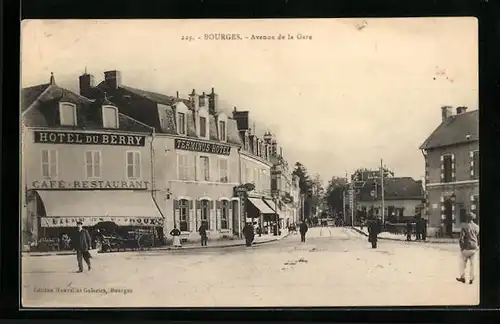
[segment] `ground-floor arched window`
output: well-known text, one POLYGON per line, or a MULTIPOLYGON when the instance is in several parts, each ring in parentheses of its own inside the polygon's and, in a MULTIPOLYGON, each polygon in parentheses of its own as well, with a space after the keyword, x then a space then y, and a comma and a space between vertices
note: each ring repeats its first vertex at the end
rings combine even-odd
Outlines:
POLYGON ((207 200, 201 200, 200 203, 200 208, 201 222, 203 223, 205 222, 209 230, 211 230, 211 221, 210 223, 211 217, 211 201, 207 200))
POLYGON ((178 204, 179 210, 179 214, 180 222, 179 227, 180 231, 190 231, 190 225, 189 227, 190 222, 189 217, 189 201, 185 199, 181 199, 178 204))

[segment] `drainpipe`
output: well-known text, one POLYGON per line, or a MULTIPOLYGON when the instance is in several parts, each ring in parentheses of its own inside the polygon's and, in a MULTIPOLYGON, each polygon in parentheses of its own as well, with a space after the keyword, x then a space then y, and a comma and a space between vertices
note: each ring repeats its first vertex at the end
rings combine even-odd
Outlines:
MULTIPOLYGON (((152 137, 150 145, 151 167, 151 195, 154 203, 160 213, 160 214, 163 218, 164 222, 166 221, 165 217, 162 212, 157 202, 156 197, 155 175, 154 163, 155 159, 154 143, 155 141, 155 130, 152 126, 151 129, 151 137, 152 137)), ((165 226, 165 223, 162 225, 165 226)))
MULTIPOLYGON (((244 195, 239 194, 240 200, 239 206, 238 221, 238 236, 241 240, 242 236, 242 232, 241 223, 242 213, 244 212, 242 206, 242 199, 246 198, 244 196, 244 195)), ((241 147, 239 147, 238 150, 238 157, 239 177, 239 183, 241 186, 242 182, 242 168, 241 163, 242 165, 241 152, 241 147)), ((245 218, 245 222, 246 224, 246 220, 245 218)))

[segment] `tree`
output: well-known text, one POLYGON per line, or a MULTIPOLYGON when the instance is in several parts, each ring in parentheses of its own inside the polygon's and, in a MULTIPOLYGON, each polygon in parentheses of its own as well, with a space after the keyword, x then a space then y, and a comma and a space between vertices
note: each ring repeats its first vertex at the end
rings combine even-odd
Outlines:
POLYGON ((296 162, 294 172, 293 170, 293 175, 297 176, 299 179, 299 183, 300 193, 303 194, 307 194, 310 189, 312 188, 312 182, 308 174, 307 170, 300 162, 296 162))
POLYGON ((293 174, 299 178, 299 184, 300 192, 304 198, 304 206, 303 204, 305 218, 310 218, 312 210, 312 182, 308 174, 307 170, 300 162, 296 162, 295 167, 293 174))
MULTIPOLYGON (((360 181, 365 181, 372 177, 379 178, 380 176, 380 168, 375 169, 359 168, 351 175, 351 180, 354 180, 353 181, 357 179, 360 181)), ((390 177, 394 177, 394 172, 386 167, 383 167, 384 178, 390 177)))
POLYGON ((324 195, 325 191, 323 187, 323 182, 319 174, 316 174, 311 182, 312 197, 311 201, 313 214, 316 214, 317 209, 323 207, 324 197, 324 195))
POLYGON ((344 191, 347 187, 347 180, 343 177, 334 177, 329 181, 325 194, 325 202, 328 207, 330 207, 333 213, 343 211, 343 195, 344 191))

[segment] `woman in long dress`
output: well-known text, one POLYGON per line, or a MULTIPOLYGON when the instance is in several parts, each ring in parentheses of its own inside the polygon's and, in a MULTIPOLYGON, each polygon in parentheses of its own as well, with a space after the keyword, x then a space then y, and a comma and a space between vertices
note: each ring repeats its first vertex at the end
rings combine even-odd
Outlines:
POLYGON ((174 236, 173 237, 173 246, 176 247, 182 247, 180 239, 181 232, 180 231, 176 226, 173 227, 175 228, 171 230, 170 235, 174 236))

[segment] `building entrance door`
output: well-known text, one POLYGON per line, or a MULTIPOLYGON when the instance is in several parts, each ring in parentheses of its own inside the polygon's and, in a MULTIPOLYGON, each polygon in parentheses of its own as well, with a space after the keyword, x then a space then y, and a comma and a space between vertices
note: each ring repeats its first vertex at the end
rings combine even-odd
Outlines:
POLYGON ((451 237, 453 232, 453 217, 452 212, 453 212, 452 208, 452 204, 451 200, 447 199, 444 203, 445 211, 444 210, 445 216, 445 235, 451 237))

